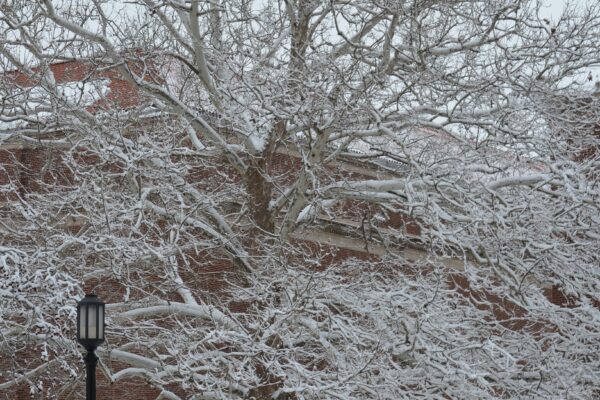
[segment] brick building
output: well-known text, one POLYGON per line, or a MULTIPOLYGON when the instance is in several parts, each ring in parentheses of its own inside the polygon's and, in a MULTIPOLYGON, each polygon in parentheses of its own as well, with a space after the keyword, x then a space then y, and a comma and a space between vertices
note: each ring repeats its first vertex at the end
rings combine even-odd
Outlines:
MULTIPOLYGON (((45 119, 37 141, 11 136, 12 123, 5 120, 0 148, 0 181, 3 218, 11 218, 16 207, 56 196, 66 196, 78 185, 92 185, 99 197, 112 196, 111 204, 118 204, 119 188, 127 189, 132 182, 162 178, 140 173, 139 177, 128 176, 125 167, 112 159, 101 160, 102 153, 87 153, 84 138, 54 128, 51 117, 45 119), (108 180, 106 192, 96 180, 103 175, 108 180)), ((356 199, 348 199, 329 209, 305 210, 312 222, 292 232, 288 238, 294 249, 285 258, 299 263, 308 253, 317 271, 352 259, 375 260, 395 254, 414 264, 425 263, 429 253, 419 239, 421 231, 419 221, 385 208, 356 199)), ((106 114, 112 124, 117 121, 123 140, 143 141, 140 132, 167 129, 171 120, 152 109, 153 105, 113 68, 90 61, 70 61, 49 65, 62 96, 91 115, 106 114)), ((214 300, 234 310, 243 310, 251 304, 249 300, 231 299, 227 294, 230 284, 244 285, 236 280, 236 265, 226 244, 218 243, 215 248, 225 247, 225 252, 194 249, 192 245, 183 246, 160 262, 173 263, 178 276, 169 278, 171 282, 186 281, 207 304, 214 300)), ((4 356, 0 364, 0 399, 46 398, 47 392, 62 399, 75 399, 82 391, 82 375, 70 376, 55 365, 38 369, 39 360, 30 354, 38 354, 40 347, 32 344, 9 357, 4 356), (46 386, 36 386, 38 382, 48 382, 46 386)), ((159 294, 168 301, 177 302, 183 288, 165 282, 160 269, 135 270, 136 278, 122 278, 125 267, 119 266, 107 276, 94 276, 93 271, 76 277, 87 290, 94 290, 109 303, 108 313, 118 310, 121 303, 159 294), (138 282, 140 287, 130 287, 132 281, 138 282)), ((98 399, 173 399, 187 396, 185 389, 170 382, 160 388, 138 371, 133 370, 123 361, 101 353, 104 365, 99 368, 98 399)), ((447 257, 439 260, 444 269, 445 285, 466 299, 474 299, 477 308, 493 315, 501 325, 511 330, 546 329, 535 323, 528 323, 525 309, 483 289, 472 288, 463 274, 464 260, 447 257)), ((224 163, 219 162, 220 155, 207 149, 204 157, 211 162, 194 164, 181 173, 185 181, 201 193, 235 198, 235 187, 241 185, 240 178, 224 163)), ((359 164, 340 155, 335 163, 328 164, 321 173, 336 179, 358 179, 380 181, 393 177, 400 165, 382 156, 359 164)), ((106 216, 108 229, 123 231, 135 227, 136 235, 124 233, 122 237, 146 236, 150 242, 168 239, 171 221, 160 217, 162 210, 157 208, 153 225, 127 220, 110 224, 106 216)), ((41 217, 55 224, 51 232, 65 231, 76 236, 104 221, 85 221, 85 208, 79 205, 70 210, 58 210, 55 215, 41 217)), ((302 149, 290 146, 278 149, 270 171, 282 188, 301 170, 302 149)), ((45 93, 34 91, 40 82, 19 73, 8 73, 3 77, 24 93, 24 107, 35 109, 45 93)), ((556 286, 543 289, 554 304, 569 307, 573 301, 556 286)), ((262 388, 246 395, 250 398, 269 398, 278 383, 269 381, 262 388)), ((183 149, 191 147, 190 138, 183 137, 173 158, 191 157, 183 149)), ((110 260, 101 253, 96 260, 91 253, 84 258, 91 266, 96 263, 106 268, 110 260)), ((243 205, 229 200, 221 206, 223 210, 242 214, 243 205)), ((199 221, 189 233, 208 241, 205 227, 199 221)), ((116 337, 108 347, 115 349, 124 344, 116 337)), ((140 196, 161 196, 161 192, 143 194, 139 183, 140 196)), ((417 273, 406 264, 404 274, 417 273)), ((36 112, 51 115, 43 106, 36 112)), ((210 212, 208 199, 202 206, 210 212)), ((166 320, 156 324, 160 327, 170 323, 166 320)), ((249 237, 237 237, 241 244, 249 237)), ((41 128, 32 121, 32 130, 41 128)), ((77 357, 71 354, 71 361, 78 362, 77 357)), ((206 119, 219 117, 208 113, 206 119)), ((132 334, 123 334, 123 342, 132 334)), ((5 237, 7 245, 14 239, 5 237)), ((133 255, 123 253, 124 260, 133 255)), ((78 251, 75 245, 68 253, 78 251)), ((151 256, 143 263, 155 260, 151 256)), ((256 233, 250 228, 245 232, 256 233)))

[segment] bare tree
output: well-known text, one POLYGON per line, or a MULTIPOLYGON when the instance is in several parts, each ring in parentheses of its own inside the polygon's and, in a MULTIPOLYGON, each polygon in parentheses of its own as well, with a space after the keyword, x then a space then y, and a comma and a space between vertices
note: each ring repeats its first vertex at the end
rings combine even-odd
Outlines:
POLYGON ((77 398, 78 354, 73 338, 74 300, 91 287, 110 299, 108 341, 101 354, 101 371, 115 385, 137 378, 157 388, 157 399, 478 398, 593 398, 599 396, 600 274, 599 104, 586 77, 600 61, 600 5, 565 10, 557 22, 540 18, 540 2, 527 0, 447 1, 359 1, 141 0, 120 4, 110 1, 7 1, 0 5, 1 96, 2 196, 0 259, 0 351, 3 357, 0 392, 24 384, 50 397, 77 398), (52 65, 84 59, 85 71, 77 83, 60 81, 52 65), (111 107, 107 84, 118 75, 134 98, 111 107), (352 258, 334 255, 351 242, 361 244, 352 258), (551 302, 550 292, 561 295, 561 305, 551 302))

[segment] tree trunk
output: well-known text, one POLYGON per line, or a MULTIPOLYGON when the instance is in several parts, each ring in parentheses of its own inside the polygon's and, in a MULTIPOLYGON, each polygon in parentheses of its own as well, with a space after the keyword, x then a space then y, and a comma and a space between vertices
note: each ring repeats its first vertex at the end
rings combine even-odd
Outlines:
POLYGON ((246 173, 245 179, 248 196, 248 206, 251 220, 253 221, 254 226, 253 230, 258 231, 257 233, 265 232, 270 233, 274 233, 274 221, 270 212, 269 207, 272 191, 272 183, 267 174, 267 169, 268 159, 263 154, 253 158, 246 173))

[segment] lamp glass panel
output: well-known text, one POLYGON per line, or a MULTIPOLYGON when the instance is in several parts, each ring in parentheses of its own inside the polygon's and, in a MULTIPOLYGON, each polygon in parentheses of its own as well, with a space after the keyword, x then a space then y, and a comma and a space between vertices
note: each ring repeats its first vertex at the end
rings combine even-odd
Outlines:
POLYGON ((87 339, 97 339, 97 321, 96 316, 97 308, 99 308, 95 305, 90 305, 88 308, 88 322, 87 320, 88 328, 87 339))
POLYGON ((85 305, 80 305, 79 314, 79 338, 85 339, 86 335, 86 314, 87 316, 86 310, 87 306, 85 305))
POLYGON ((99 312, 98 320, 99 324, 98 329, 98 339, 103 339, 104 327, 104 306, 102 305, 98 307, 98 314, 99 312))

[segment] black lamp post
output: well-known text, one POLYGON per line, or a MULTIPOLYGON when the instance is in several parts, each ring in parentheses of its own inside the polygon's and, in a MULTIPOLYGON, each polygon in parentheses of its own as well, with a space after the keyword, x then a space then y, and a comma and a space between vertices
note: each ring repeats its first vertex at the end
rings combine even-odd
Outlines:
POLYGON ((78 303, 77 312, 77 340, 87 351, 85 359, 87 372, 86 383, 86 400, 96 400, 96 387, 95 372, 98 359, 94 352, 97 347, 104 341, 104 314, 105 303, 100 300, 95 294, 88 294, 78 303))

